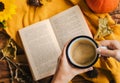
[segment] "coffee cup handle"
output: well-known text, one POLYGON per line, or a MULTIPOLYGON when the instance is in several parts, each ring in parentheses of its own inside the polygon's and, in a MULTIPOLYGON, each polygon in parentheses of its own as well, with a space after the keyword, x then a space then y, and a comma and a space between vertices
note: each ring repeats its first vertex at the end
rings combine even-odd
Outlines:
POLYGON ((99 48, 105 49, 109 49, 105 46, 100 46, 99 48))
MULTIPOLYGON (((99 46, 99 48, 106 49, 104 50, 109 49, 105 46, 99 46)), ((97 51, 99 55, 100 58, 101 56, 101 54, 99 54, 100 50, 98 51, 97 51)))

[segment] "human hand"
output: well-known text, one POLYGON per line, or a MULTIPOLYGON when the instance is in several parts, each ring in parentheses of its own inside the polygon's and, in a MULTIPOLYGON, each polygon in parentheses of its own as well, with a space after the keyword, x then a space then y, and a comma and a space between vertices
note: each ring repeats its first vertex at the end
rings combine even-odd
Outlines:
POLYGON ((75 67, 69 63, 66 57, 66 52, 65 54, 66 47, 66 45, 63 50, 61 55, 58 60, 58 68, 57 66, 56 72, 53 78, 52 83, 68 83, 75 75, 83 73, 89 71, 94 69, 92 67, 84 69, 80 69, 75 67))
POLYGON ((120 79, 120 73, 119 75, 120 71, 120 68, 119 70, 120 65, 118 61, 120 61, 120 42, 116 40, 103 40, 105 41, 101 41, 100 44, 102 46, 104 46, 108 48, 109 49, 99 48, 97 49, 98 53, 102 56, 104 56, 100 58, 100 59, 102 63, 102 67, 110 71, 113 76, 115 83, 120 83, 119 77, 120 79), (116 59, 117 60, 111 59, 113 58, 106 59, 103 57, 112 57, 116 59))
POLYGON ((120 61, 120 42, 116 40, 103 40, 105 41, 101 41, 100 44, 101 46, 105 46, 109 49, 104 49, 99 47, 97 50, 99 54, 100 54, 105 57, 112 57, 116 59, 118 61, 120 61))

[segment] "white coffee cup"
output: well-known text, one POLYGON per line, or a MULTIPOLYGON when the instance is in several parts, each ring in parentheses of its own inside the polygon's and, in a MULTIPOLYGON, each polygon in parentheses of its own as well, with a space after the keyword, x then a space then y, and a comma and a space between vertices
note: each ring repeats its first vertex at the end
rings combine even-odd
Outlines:
POLYGON ((95 40, 90 37, 82 35, 83 36, 78 36, 72 39, 67 46, 66 51, 67 58, 70 63, 76 67, 81 68, 87 68, 95 64, 98 59, 99 55, 98 55, 96 50, 98 47, 98 45, 95 41, 95 40))

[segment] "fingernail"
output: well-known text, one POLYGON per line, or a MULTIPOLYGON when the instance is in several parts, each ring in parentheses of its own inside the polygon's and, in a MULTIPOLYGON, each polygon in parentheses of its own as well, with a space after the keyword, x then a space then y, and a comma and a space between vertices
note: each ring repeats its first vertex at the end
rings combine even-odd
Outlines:
POLYGON ((109 49, 105 46, 100 46, 99 48, 105 49, 109 49))
POLYGON ((89 69, 90 71, 93 70, 93 67, 90 67, 89 69))

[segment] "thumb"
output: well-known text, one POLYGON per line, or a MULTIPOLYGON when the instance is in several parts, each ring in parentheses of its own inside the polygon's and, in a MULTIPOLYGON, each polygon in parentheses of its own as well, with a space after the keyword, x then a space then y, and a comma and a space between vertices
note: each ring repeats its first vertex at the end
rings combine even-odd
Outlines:
POLYGON ((84 69, 81 71, 80 69, 80 73, 83 73, 93 70, 93 67, 89 67, 89 68, 84 69))
POLYGON ((108 57, 114 57, 116 54, 116 50, 112 50, 100 48, 97 48, 97 53, 103 56, 108 57))

